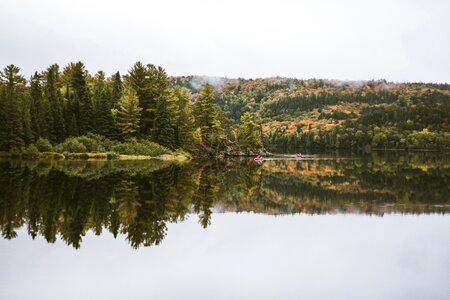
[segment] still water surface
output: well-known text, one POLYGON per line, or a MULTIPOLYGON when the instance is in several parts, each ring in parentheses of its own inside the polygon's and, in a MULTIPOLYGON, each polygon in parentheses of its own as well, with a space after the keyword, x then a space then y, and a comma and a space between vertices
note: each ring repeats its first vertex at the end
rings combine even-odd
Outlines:
POLYGON ((157 162, 88 162, 84 161, 40 162, 0 161, 0 299, 322 299, 449 299, 450 293, 450 201, 449 197, 450 159, 432 154, 398 155, 391 154, 341 158, 324 157, 294 161, 271 161, 258 165, 249 160, 233 160, 175 166, 157 162))

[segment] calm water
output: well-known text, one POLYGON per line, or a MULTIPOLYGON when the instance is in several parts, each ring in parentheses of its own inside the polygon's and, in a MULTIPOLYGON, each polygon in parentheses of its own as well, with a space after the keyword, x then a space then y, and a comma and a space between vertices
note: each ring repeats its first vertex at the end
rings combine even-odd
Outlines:
POLYGON ((450 257, 450 157, 432 154, 396 155, 386 154, 361 157, 313 157, 298 161, 269 161, 259 165, 250 160, 230 160, 179 166, 150 161, 125 162, 121 161, 95 162, 78 161, 44 162, 0 161, 0 299, 323 299, 450 299, 450 257))

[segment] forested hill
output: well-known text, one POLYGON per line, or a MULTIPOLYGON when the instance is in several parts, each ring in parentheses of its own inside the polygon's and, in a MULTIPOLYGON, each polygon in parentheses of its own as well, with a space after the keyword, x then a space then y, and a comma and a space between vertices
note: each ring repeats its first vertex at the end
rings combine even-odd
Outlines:
POLYGON ((450 85, 418 83, 396 84, 383 81, 351 82, 273 78, 249 80, 202 76, 169 77, 162 67, 136 62, 123 76, 118 72, 108 77, 102 70, 91 74, 80 61, 61 68, 55 64, 42 71, 35 72, 29 79, 24 77, 16 65, 8 65, 0 71, 0 155, 15 153, 33 158, 47 152, 68 153, 100 153, 107 154, 159 156, 183 149, 197 156, 246 155, 264 154, 266 149, 273 152, 324 151, 343 149, 354 152, 379 149, 435 150, 446 151, 450 149, 450 85))
POLYGON ((255 116, 260 116, 264 134, 264 143, 267 149, 280 152, 293 152, 305 149, 319 150, 348 149, 355 151, 375 149, 428 149, 441 150, 450 148, 450 84, 414 83, 389 83, 384 80, 372 81, 357 81, 349 82, 333 80, 320 80, 316 79, 304 80, 286 78, 244 79, 213 78, 202 76, 172 77, 172 84, 187 87, 195 94, 202 82, 210 82, 217 87, 216 102, 231 120, 237 123, 246 111, 255 116))

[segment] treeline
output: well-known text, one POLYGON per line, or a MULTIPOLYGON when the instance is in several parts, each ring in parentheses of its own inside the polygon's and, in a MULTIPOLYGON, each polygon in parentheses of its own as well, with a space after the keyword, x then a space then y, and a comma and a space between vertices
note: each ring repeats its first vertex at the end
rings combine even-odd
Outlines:
POLYGON ((2 121, 0 129, 1 139, 0 149, 4 151, 19 149, 35 142, 40 138, 48 139, 52 144, 63 142, 66 138, 95 133, 113 140, 129 140, 135 138, 148 139, 171 148, 191 147, 192 139, 195 127, 193 114, 186 91, 179 89, 169 89, 166 72, 160 67, 136 63, 124 78, 117 72, 107 79, 102 71, 91 77, 82 62, 68 64, 61 72, 58 65, 52 65, 45 72, 33 74, 28 82, 19 73, 19 68, 12 65, 6 67, 1 73, 0 96, 0 112, 2 121))
POLYGON ((421 149, 444 150, 450 149, 450 86, 445 84, 406 83, 402 84, 389 83, 383 80, 363 82, 343 82, 311 79, 303 80, 276 78, 243 80, 228 83, 221 87, 216 100, 217 104, 227 112, 230 118, 238 121, 245 112, 257 113, 261 116, 262 124, 265 133, 264 144, 267 149, 276 152, 297 152, 303 149, 320 150, 330 150, 343 149, 353 151, 365 151, 373 149, 421 149))
MULTIPOLYGON (((163 68, 138 62, 123 76, 117 72, 108 78, 102 70, 93 75, 89 74, 82 62, 71 63, 61 70, 58 65, 52 65, 43 72, 37 72, 28 80, 21 76, 19 68, 13 65, 7 66, 0 75, 0 151, 20 152, 29 147, 28 154, 44 145, 77 144, 72 138, 93 135, 119 143, 140 142, 152 142, 172 150, 181 148, 196 155, 253 154, 264 152, 264 148, 274 152, 296 152, 304 149, 366 151, 373 149, 419 149, 450 150, 450 87, 446 85, 417 83, 395 84, 383 80, 363 82, 344 82, 312 79, 304 80, 285 78, 273 78, 249 80, 194 76, 180 77, 168 77, 163 68)), ((78 147, 89 149, 89 144, 78 147)))
POLYGON ((269 132, 265 140, 266 146, 270 149, 286 152, 299 151, 299 149, 328 150, 344 149, 354 151, 367 151, 372 149, 437 150, 450 150, 450 134, 449 129, 450 99, 445 95, 438 93, 434 93, 412 98, 400 95, 395 102, 389 105, 370 105, 364 104, 358 114, 336 111, 329 113, 320 112, 318 120, 311 120, 309 126, 297 125, 295 132, 288 132, 282 127, 269 132), (315 125, 314 121, 326 120, 330 126, 315 125))
POLYGON ((448 151, 450 148, 450 133, 446 132, 435 132, 424 129, 420 131, 400 130, 394 127, 360 126, 349 123, 348 124, 335 126, 331 131, 316 129, 303 132, 289 133, 284 129, 278 129, 267 134, 265 141, 265 145, 269 150, 283 152, 297 152, 303 149, 307 149, 315 151, 344 150, 348 150, 354 152, 366 152, 372 150, 433 150, 448 151))
MULTIPOLYGON (((252 132, 256 127, 250 115, 243 119, 243 126, 231 121, 215 103, 215 90, 211 84, 203 84, 193 96, 187 88, 172 84, 163 68, 148 64, 136 63, 124 77, 118 72, 107 78, 104 72, 100 71, 94 75, 89 74, 82 62, 68 64, 61 72, 59 65, 52 65, 43 72, 35 72, 28 82, 20 73, 20 69, 13 65, 6 66, 0 75, 0 151, 19 152, 32 145, 71 143, 76 144, 74 137, 94 135, 121 142, 138 141, 150 141, 171 149, 183 149, 201 154, 208 153, 217 154, 226 150, 231 151, 253 147, 262 147, 261 136, 252 132)), ((82 144, 81 149, 90 147, 82 144)))

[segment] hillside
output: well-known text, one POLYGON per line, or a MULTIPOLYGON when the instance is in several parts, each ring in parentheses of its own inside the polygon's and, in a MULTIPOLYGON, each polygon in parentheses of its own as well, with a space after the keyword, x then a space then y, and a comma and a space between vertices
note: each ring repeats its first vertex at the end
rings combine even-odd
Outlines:
POLYGON ((349 82, 333 80, 320 80, 316 79, 302 80, 288 78, 242 79, 233 79, 198 76, 172 77, 172 84, 183 86, 191 90, 195 99, 200 84, 208 82, 216 86, 216 102, 233 122, 238 122, 245 112, 260 116, 261 123, 264 133, 264 144, 270 151, 291 152, 306 150, 323 150, 346 149, 361 151, 373 149, 446 150, 450 149, 450 84, 404 83, 391 83, 384 80, 372 81, 357 81, 349 82))

